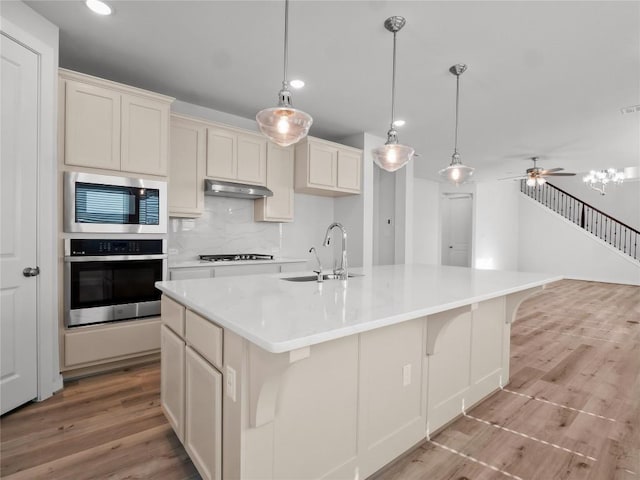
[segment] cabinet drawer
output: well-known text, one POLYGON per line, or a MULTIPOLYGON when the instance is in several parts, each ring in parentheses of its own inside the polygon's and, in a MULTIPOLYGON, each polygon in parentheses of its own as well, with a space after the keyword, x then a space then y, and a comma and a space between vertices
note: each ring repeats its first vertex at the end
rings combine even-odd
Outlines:
POLYGON ((218 326, 189 310, 186 310, 186 339, 189 344, 217 368, 222 369, 222 337, 223 333, 222 329, 218 326))
POLYGON ((64 333, 64 344, 65 366, 67 367, 102 362, 113 361, 157 352, 160 348, 160 331, 161 323, 159 318, 144 320, 138 320, 102 326, 82 328, 64 333))
POLYGON ((163 295, 161 299, 161 310, 162 322, 170 328, 181 337, 185 337, 185 308, 165 295, 163 295))

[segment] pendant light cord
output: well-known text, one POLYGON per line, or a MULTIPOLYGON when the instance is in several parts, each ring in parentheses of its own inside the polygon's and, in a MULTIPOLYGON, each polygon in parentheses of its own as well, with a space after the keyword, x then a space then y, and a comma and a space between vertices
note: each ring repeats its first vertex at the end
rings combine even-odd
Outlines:
POLYGON ((394 122, 395 100, 395 89, 396 67, 396 36, 397 32, 393 31, 393 56, 392 79, 392 92, 391 115, 391 128, 394 129, 394 122))
POLYGON ((288 85, 287 79, 288 61, 288 10, 289 0, 285 0, 285 19, 284 42, 284 62, 283 83, 283 87, 288 85))
POLYGON ((454 153, 455 155, 457 152, 458 130, 458 125, 459 103, 459 87, 460 73, 456 74, 456 103, 455 120, 454 153))

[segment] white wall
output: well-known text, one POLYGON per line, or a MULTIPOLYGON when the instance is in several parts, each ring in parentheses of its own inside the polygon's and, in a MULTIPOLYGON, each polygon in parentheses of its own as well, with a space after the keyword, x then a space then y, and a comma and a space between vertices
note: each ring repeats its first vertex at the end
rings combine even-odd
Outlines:
POLYGON ((440 197, 440 187, 439 183, 424 179, 416 178, 414 180, 413 234, 414 238, 413 243, 414 258, 413 259, 414 263, 435 264, 440 264, 440 256, 439 251, 441 222, 439 213, 440 197))
POLYGON ((605 190, 606 194, 602 195, 598 192, 585 186, 582 180, 582 175, 578 175, 574 177, 556 177, 549 180, 554 185, 588 204, 637 230, 640 230, 640 179, 637 178, 626 181, 619 185, 608 185, 605 190))
POLYGON ((395 174, 374 166, 374 193, 373 228, 373 264, 378 265, 387 265, 394 264, 395 256, 395 230, 396 226, 395 209, 395 174))
POLYGON ((619 252, 594 236, 590 235, 578 226, 570 222, 529 197, 520 194, 519 209, 521 219, 519 233, 519 246, 520 256, 518 264, 520 270, 527 271, 553 273, 576 279, 640 285, 640 263, 619 252))
MULTIPOLYGON (((348 263, 350 267, 363 267, 367 268, 372 265, 373 249, 373 242, 372 238, 373 226, 374 184, 374 169, 370 151, 371 136, 367 134, 359 134, 344 139, 340 139, 339 143, 363 150, 361 186, 361 194, 336 197, 334 201, 334 217, 335 221, 342 223, 348 233, 348 263)), ((334 234, 337 240, 333 242, 335 258, 340 258, 341 245, 337 230, 334 234)))
POLYGON ((473 267, 478 268, 505 270, 518 270, 518 233, 520 220, 518 207, 519 187, 518 182, 497 182, 482 182, 476 184, 476 193, 474 197, 475 208, 474 233, 475 237, 474 246, 473 267))

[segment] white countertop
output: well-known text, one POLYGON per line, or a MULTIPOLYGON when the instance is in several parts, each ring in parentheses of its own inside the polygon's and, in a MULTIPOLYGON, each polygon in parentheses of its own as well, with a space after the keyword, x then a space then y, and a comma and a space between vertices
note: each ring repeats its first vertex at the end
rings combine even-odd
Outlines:
POLYGON ((281 278, 311 274, 306 272, 158 282, 156 286, 167 295, 203 316, 247 339, 269 352, 281 353, 412 319, 543 285, 563 278, 549 274, 480 270, 458 267, 423 265, 391 265, 374 267, 363 276, 354 277, 345 282, 337 280, 298 282, 285 281, 281 278))
POLYGON ((214 262, 197 259, 178 261, 172 261, 169 257, 168 268, 182 268, 205 267, 235 266, 240 265, 269 264, 296 263, 306 263, 307 259, 286 258, 282 257, 280 258, 275 258, 271 260, 246 260, 222 261, 214 262))

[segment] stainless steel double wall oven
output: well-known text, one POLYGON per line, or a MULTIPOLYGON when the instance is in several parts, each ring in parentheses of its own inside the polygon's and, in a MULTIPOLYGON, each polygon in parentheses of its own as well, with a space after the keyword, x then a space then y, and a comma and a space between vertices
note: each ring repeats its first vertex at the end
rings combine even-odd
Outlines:
POLYGON ((160 293, 153 284, 166 278, 167 266, 167 191, 166 182, 74 172, 66 172, 64 179, 64 232, 70 234, 64 241, 64 273, 65 325, 69 327, 143 318, 160 314, 160 293))

